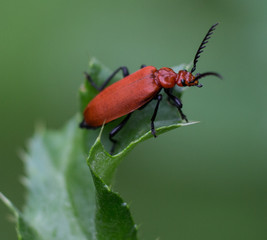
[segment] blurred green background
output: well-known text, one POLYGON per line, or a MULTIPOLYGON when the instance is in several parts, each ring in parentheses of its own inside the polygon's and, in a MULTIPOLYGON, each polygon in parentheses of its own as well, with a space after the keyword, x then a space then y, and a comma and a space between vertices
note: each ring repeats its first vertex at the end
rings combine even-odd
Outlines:
MULTIPOLYGON (((267 48, 267 1, 228 0, 224 1, 213 0, 117 1, 87 1, 83 0, 69 1, 32 1, 14 1, 1 1, 0 14, 0 85, 1 128, 0 141, 0 191, 4 192, 19 208, 23 206, 25 191, 19 179, 24 175, 22 162, 19 157, 19 152, 25 148, 26 141, 33 134, 36 123, 41 122, 51 129, 59 128, 78 111, 78 89, 83 80, 83 73, 87 68, 89 58, 93 56, 112 69, 123 65, 128 66, 131 72, 137 70, 141 64, 153 65, 157 67, 172 66, 190 62, 209 27, 216 22, 221 22, 200 60, 196 71, 217 71, 224 76, 223 82, 211 77, 201 81, 204 85, 203 89, 191 88, 183 96, 184 110, 190 120, 199 120, 200 124, 175 130, 139 145, 121 165, 117 175, 115 188, 130 203, 135 222, 140 225, 140 239, 179 239, 188 240, 203 239, 208 240, 229 239, 267 239, 267 150, 266 146, 267 126, 266 96, 267 80, 265 75, 267 48)), ((9 222, 9 211, 0 203, 0 239, 16 239, 14 224, 9 222)))

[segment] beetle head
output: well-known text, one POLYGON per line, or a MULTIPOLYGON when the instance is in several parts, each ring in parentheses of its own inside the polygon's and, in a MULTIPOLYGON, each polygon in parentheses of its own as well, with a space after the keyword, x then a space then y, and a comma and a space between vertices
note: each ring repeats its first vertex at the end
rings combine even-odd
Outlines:
POLYGON ((195 77, 196 78, 192 73, 185 70, 182 70, 178 72, 178 77, 176 81, 176 84, 181 87, 188 86, 193 86, 198 85, 198 80, 195 81, 195 77))

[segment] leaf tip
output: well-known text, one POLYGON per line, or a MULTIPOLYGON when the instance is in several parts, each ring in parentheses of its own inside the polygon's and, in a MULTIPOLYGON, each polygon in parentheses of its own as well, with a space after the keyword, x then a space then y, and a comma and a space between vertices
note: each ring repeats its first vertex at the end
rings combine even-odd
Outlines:
POLYGON ((186 123, 180 124, 183 126, 187 126, 200 123, 200 121, 191 121, 186 123))
POLYGON ((0 200, 2 200, 2 201, 13 213, 17 218, 18 215, 18 211, 9 199, 1 192, 0 193, 0 200))
POLYGON ((6 205, 10 205, 11 203, 9 200, 9 198, 8 200, 2 192, 0 192, 0 198, 6 205))

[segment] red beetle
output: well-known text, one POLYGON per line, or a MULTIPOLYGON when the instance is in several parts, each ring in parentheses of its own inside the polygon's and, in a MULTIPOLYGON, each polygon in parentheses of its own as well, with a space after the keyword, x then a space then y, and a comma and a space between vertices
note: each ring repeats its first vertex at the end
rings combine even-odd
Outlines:
POLYGON ((120 67, 107 79, 101 87, 97 87, 88 74, 86 76, 91 85, 100 91, 100 92, 87 106, 84 111, 84 118, 80 125, 81 128, 97 128, 118 118, 127 115, 120 124, 109 133, 109 138, 113 143, 111 153, 113 153, 116 141, 113 137, 117 134, 126 123, 134 111, 141 108, 153 99, 157 99, 157 103, 151 120, 151 132, 155 138, 156 136, 154 125, 154 121, 156 117, 160 101, 162 100, 161 89, 163 88, 169 98, 177 108, 183 120, 188 121, 186 117, 181 110, 182 106, 181 100, 172 94, 171 90, 176 84, 181 87, 192 86, 202 87, 198 80, 204 77, 210 75, 221 77, 218 73, 212 72, 208 72, 194 75, 192 74, 195 70, 198 59, 206 46, 205 45, 218 24, 217 22, 209 30, 202 42, 195 56, 192 69, 190 72, 183 70, 176 73, 170 68, 164 67, 157 70, 155 67, 142 65, 141 69, 130 75, 126 67, 120 67), (107 87, 108 82, 121 70, 122 70, 124 78, 117 82, 107 87))

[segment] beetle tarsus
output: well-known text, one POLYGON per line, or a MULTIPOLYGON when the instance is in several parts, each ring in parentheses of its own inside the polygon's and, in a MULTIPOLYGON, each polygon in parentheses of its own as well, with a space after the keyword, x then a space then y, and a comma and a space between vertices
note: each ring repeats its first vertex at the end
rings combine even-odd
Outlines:
POLYGON ((80 128, 92 129, 96 129, 100 127, 93 127, 89 125, 85 122, 85 121, 84 119, 79 125, 80 128))
POLYGON ((182 119, 186 121, 188 123, 189 122, 186 116, 187 115, 185 115, 181 112, 180 112, 182 119))
MULTIPOLYGON (((153 129, 151 126, 151 131, 152 135, 156 138, 157 137, 156 132, 154 128, 154 122, 153 124, 153 129)), ((152 125, 152 124, 151 123, 151 125, 152 125)))
POLYGON ((113 155, 115 150, 115 146, 117 142, 117 140, 115 140, 110 138, 110 139, 112 142, 112 146, 110 151, 110 155, 113 155))
POLYGON ((86 123, 84 119, 79 125, 80 128, 89 128, 89 127, 86 123))
POLYGON ((185 116, 181 109, 183 105, 182 104, 181 100, 172 94, 169 90, 170 89, 165 89, 165 91, 169 98, 171 99, 178 110, 183 121, 184 119, 187 123, 188 121, 188 120, 186 116, 186 114, 185 116))

